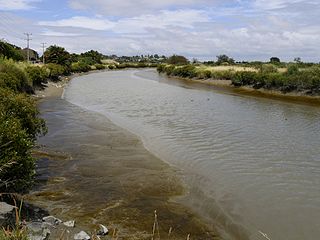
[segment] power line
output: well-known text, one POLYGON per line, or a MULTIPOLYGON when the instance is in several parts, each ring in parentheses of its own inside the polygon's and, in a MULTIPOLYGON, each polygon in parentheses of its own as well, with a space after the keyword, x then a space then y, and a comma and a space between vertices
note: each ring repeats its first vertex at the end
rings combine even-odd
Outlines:
POLYGON ((29 48, 30 40, 33 40, 29 37, 33 34, 31 33, 25 33, 23 34, 27 36, 27 38, 25 39, 27 42, 27 61, 29 62, 30 61, 30 57, 29 48))
POLYGON ((44 56, 45 49, 46 45, 45 47, 46 43, 40 43, 42 44, 43 54, 42 56, 43 60, 43 64, 45 64, 45 54, 44 56))

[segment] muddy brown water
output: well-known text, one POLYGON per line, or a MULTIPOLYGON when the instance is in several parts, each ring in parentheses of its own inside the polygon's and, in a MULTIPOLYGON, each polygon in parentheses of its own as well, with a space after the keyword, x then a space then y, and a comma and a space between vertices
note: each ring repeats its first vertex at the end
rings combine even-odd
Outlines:
POLYGON ((212 229, 199 220, 199 217, 187 208, 173 200, 175 196, 183 195, 184 189, 179 178, 180 172, 157 158, 144 148, 141 141, 136 136, 112 123, 103 115, 85 110, 58 97, 44 99, 39 105, 42 113, 42 117, 46 119, 49 132, 45 137, 40 138, 38 143, 43 146, 35 151, 35 156, 39 158, 37 165, 37 187, 26 197, 28 201, 49 211, 49 213, 65 220, 75 219, 77 227, 91 233, 97 228, 97 224, 101 223, 107 226, 112 234, 115 229, 118 239, 150 239, 154 221, 154 210, 157 210, 159 229, 161 239, 166 239, 171 227, 170 239, 186 239, 188 234, 195 236, 200 239, 218 239, 212 229))
POLYGON ((152 210, 157 208, 163 219, 163 233, 172 225, 177 226, 178 236, 182 238, 189 229, 194 229, 194 239, 212 238, 212 231, 208 230, 213 226, 224 239, 267 239, 280 240, 317 239, 320 234, 320 151, 319 145, 320 133, 320 107, 312 105, 262 98, 240 94, 236 91, 226 91, 212 87, 208 90, 191 83, 171 80, 161 77, 153 70, 129 70, 91 74, 74 79, 66 90, 63 99, 44 102, 41 107, 52 131, 39 141, 47 146, 72 154, 72 159, 65 161, 49 161, 51 172, 44 196, 39 190, 40 201, 52 198, 49 207, 55 212, 83 218, 87 224, 103 219, 119 219, 113 224, 123 224, 138 229, 142 236, 146 233, 141 229, 152 228, 153 220, 152 210), (145 150, 136 136, 140 138, 145 146, 152 154, 145 150), (110 124, 109 120, 132 133, 110 124), (117 158, 114 151, 124 150, 117 158), (139 225, 132 224, 140 219, 139 225), (207 223, 209 227, 204 227, 203 223, 207 223), (131 151, 126 148, 132 146, 131 151))

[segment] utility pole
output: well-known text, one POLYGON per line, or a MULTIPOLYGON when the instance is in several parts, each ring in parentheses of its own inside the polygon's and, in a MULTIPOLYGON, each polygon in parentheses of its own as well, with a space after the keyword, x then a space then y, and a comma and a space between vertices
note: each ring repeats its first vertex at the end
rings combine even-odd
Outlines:
POLYGON ((43 57, 43 66, 45 63, 45 56, 44 55, 45 49, 46 45, 45 47, 46 43, 40 43, 42 44, 43 54, 42 59, 43 57))
POLYGON ((27 60, 29 63, 30 59, 29 46, 30 39, 31 40, 33 40, 29 37, 33 34, 31 33, 25 33, 23 34, 27 36, 27 38, 25 39, 27 42, 27 60))

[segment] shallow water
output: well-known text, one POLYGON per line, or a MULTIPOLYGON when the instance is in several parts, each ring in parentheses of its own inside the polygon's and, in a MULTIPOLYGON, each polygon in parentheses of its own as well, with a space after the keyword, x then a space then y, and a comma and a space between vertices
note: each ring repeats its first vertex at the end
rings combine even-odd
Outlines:
POLYGON ((262 236, 263 232, 271 239, 312 240, 320 237, 320 108, 317 107, 239 95, 212 89, 207 91, 185 83, 167 84, 167 80, 158 76, 154 70, 130 70, 92 74, 74 79, 66 90, 64 97, 68 101, 83 108, 101 113, 117 124, 131 131, 142 138, 146 147, 162 159, 183 171, 184 179, 189 188, 189 195, 180 201, 194 209, 210 222, 216 223, 227 233, 226 238, 230 238, 229 234, 235 238, 268 239, 262 236))
MULTIPOLYGON (((34 153, 37 158, 37 185, 32 192, 25 196, 27 201, 45 209, 51 214, 65 221, 72 219, 76 221, 76 229, 73 229, 65 239, 73 239, 72 233, 82 230, 93 233, 99 223, 108 226, 111 235, 115 231, 114 239, 151 239, 152 228, 154 221, 154 210, 158 211, 159 232, 162 238, 168 235, 168 229, 172 228, 171 239, 186 239, 187 235, 191 234, 199 239, 218 239, 213 229, 200 222, 198 217, 186 207, 171 200, 176 196, 183 194, 183 188, 179 179, 180 171, 171 167, 147 151, 136 136, 112 123, 103 115, 83 109, 62 99, 53 97, 46 99, 39 104, 42 116, 46 120, 49 130, 48 135, 39 139, 38 144, 43 146, 34 153)), ((65 231, 60 234, 67 234, 65 231)))

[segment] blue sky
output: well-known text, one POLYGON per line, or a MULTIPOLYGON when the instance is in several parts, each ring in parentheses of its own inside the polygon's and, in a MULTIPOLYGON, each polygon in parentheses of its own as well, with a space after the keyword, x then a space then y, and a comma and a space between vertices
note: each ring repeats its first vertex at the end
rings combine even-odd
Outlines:
POLYGON ((23 47, 25 44, 23 32, 32 32, 31 47, 41 53, 41 43, 46 42, 48 46, 54 44, 61 45, 71 52, 81 52, 94 49, 107 54, 130 55, 151 54, 155 53, 169 55, 174 54, 182 54, 190 58, 213 59, 219 54, 227 54, 238 60, 267 60, 273 56, 277 56, 284 60, 289 61, 299 56, 305 61, 320 62, 320 0, 163 0, 159 1, 141 0, 0 0, 0 37, 23 47))

